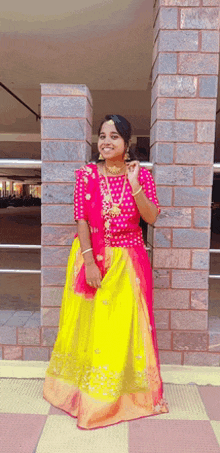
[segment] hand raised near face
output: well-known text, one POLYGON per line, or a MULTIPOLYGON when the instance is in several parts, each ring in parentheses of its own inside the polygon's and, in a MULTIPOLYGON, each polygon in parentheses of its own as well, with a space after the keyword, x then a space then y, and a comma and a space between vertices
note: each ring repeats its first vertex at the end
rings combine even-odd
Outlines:
POLYGON ((138 183, 138 177, 140 169, 140 162, 138 161, 134 161, 126 163, 127 169, 127 176, 130 183, 132 186, 134 183, 138 183))

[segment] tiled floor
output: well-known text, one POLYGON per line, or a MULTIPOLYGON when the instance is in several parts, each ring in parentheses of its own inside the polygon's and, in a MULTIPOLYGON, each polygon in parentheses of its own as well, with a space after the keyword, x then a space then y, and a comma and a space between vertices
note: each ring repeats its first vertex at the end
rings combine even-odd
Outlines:
POLYGON ((105 428, 92 430, 83 430, 78 428, 76 419, 55 408, 42 398, 43 379, 12 379, 4 378, 0 379, 1 387, 0 427, 1 433, 1 453, 175 453, 220 453, 220 386, 199 386, 195 384, 164 384, 165 396, 169 404, 169 414, 143 418, 110 426, 105 428))

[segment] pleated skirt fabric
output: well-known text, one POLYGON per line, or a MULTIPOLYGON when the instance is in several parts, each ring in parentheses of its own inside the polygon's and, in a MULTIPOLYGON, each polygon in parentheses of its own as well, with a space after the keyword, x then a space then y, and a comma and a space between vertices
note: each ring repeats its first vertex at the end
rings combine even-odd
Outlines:
MULTIPOLYGON (((44 398, 53 405, 67 412, 70 416, 77 417, 77 426, 86 429, 97 428, 132 419, 168 412, 167 402, 163 397, 163 386, 160 374, 158 359, 157 343, 153 338, 152 313, 149 313, 147 297, 142 284, 143 276, 138 275, 138 269, 127 248, 117 247, 106 247, 106 260, 108 267, 100 288, 93 299, 88 299, 83 295, 76 295, 73 289, 75 277, 82 262, 79 239, 75 238, 69 256, 66 274, 66 281, 63 293, 58 332, 45 378, 43 392, 44 398)), ((147 260, 145 266, 151 266, 147 260)))

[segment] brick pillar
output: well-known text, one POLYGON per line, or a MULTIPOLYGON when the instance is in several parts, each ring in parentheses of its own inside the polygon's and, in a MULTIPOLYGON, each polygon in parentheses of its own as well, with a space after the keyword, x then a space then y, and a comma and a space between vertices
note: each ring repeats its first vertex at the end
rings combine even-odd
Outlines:
POLYGON ((41 84, 41 93, 42 127, 41 131, 42 143, 42 241, 41 268, 42 272, 41 287, 41 324, 42 328, 41 343, 42 348, 49 347, 51 352, 58 329, 59 315, 63 289, 65 282, 66 268, 69 254, 76 229, 74 222, 73 200, 74 186, 74 170, 81 167, 91 157, 92 117, 92 99, 88 88, 84 85, 41 84))
POLYGON ((153 248, 153 260, 155 295, 155 314, 160 351, 161 363, 167 363, 191 365, 219 365, 220 353, 214 353, 209 346, 208 323, 208 289, 211 203, 215 130, 219 51, 219 0, 157 0, 154 7, 154 30, 151 132, 151 160, 154 164, 154 173, 159 200, 162 208, 162 212, 155 225, 149 241, 153 248))

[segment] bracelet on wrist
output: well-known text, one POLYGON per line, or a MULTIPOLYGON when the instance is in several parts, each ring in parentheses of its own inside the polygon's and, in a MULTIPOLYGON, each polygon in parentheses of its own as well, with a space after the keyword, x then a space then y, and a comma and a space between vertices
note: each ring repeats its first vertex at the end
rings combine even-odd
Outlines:
POLYGON ((87 249, 84 251, 80 253, 83 255, 89 251, 92 251, 94 249, 90 248, 88 249, 87 249))
POLYGON ((142 190, 142 186, 134 193, 132 193, 133 197, 140 193, 142 190))

